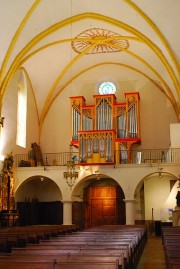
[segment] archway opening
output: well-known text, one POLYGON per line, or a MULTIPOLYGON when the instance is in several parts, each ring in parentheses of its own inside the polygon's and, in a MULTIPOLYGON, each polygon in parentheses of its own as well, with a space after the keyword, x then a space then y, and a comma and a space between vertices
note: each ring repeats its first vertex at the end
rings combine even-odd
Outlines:
POLYGON ((135 194, 134 199, 135 197, 135 224, 145 224, 148 228, 149 233, 153 234, 154 233, 157 235, 161 235, 161 230, 162 226, 172 226, 172 213, 176 205, 177 185, 178 185, 177 178, 172 174, 165 172, 159 172, 150 174, 143 178, 136 188, 135 194))
POLYGON ((15 194, 16 207, 19 212, 20 217, 19 221, 19 225, 24 226, 28 225, 47 224, 63 224, 63 206, 61 200, 62 200, 62 196, 61 192, 55 182, 49 178, 43 176, 37 175, 27 179, 20 185, 15 194))
POLYGON ((94 175, 89 176, 83 181, 81 185, 77 186, 73 194, 74 199, 73 206, 73 223, 78 225, 81 229, 93 227, 95 226, 106 225, 125 224, 125 206, 124 199, 125 197, 122 189, 115 180, 105 175, 100 174, 96 175, 92 174, 94 175))

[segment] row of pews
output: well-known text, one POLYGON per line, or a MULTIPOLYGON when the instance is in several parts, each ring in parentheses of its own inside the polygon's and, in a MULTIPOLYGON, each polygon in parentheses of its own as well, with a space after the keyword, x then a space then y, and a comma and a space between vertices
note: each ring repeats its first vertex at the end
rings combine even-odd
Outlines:
POLYGON ((13 227, 0 228, 0 253, 10 253, 13 247, 24 247, 29 243, 33 244, 38 244, 41 239, 49 239, 52 237, 56 237, 60 235, 64 235, 68 233, 72 233, 77 231, 78 229, 77 225, 31 225, 33 226, 13 227))
MULTIPOLYGON (((54 232, 48 235, 44 233, 44 238, 40 233, 36 241, 31 242, 27 241, 25 245, 16 245, 11 248, 11 252, 2 254, 0 257, 0 268, 7 269, 13 268, 14 269, 92 269, 133 269, 137 268, 137 265, 147 241, 147 230, 146 226, 107 225, 87 229, 82 231, 78 231, 77 227, 70 226, 71 231, 62 232, 61 230, 55 234, 54 232)), ((49 227, 47 226, 41 226, 42 230, 49 227)), ((31 229, 34 231, 35 227, 31 229)))
POLYGON ((165 252, 166 261, 166 265, 167 269, 180 269, 180 227, 178 226, 175 226, 171 227, 164 227, 162 230, 162 242, 164 246, 165 252))

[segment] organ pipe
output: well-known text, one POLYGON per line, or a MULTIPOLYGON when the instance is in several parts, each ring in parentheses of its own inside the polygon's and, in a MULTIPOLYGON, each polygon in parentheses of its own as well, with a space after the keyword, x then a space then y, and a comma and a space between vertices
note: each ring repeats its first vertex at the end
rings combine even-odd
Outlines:
MULTIPOLYGON (((115 143, 121 143, 126 140, 127 149, 128 151, 130 146, 140 140, 139 133, 139 93, 126 93, 125 98, 126 102, 122 104, 116 102, 116 98, 114 94, 106 95, 94 95, 94 105, 90 105, 86 106, 84 97, 72 97, 72 141, 77 141, 79 149, 80 158, 82 162, 86 162, 90 158, 93 160, 94 153, 100 162, 102 158, 106 159, 106 162, 113 162, 115 148, 115 143)), ((124 162, 123 152, 118 156, 122 156, 120 159, 124 162)), ((125 147, 119 147, 121 152, 125 147)))

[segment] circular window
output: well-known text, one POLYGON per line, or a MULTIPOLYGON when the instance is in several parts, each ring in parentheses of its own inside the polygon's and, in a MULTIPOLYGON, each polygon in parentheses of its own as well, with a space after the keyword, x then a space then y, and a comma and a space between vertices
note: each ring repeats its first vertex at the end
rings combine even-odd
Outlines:
POLYGON ((100 84, 99 89, 99 94, 115 94, 116 90, 116 85, 114 83, 110 82, 104 82, 100 84))

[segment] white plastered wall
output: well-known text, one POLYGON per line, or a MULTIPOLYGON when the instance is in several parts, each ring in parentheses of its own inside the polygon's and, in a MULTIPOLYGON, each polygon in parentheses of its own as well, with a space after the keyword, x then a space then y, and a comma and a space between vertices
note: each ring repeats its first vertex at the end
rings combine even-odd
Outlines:
POLYGON ((180 123, 173 123, 175 124, 170 124, 170 135, 171 147, 174 148, 180 148, 180 123))

